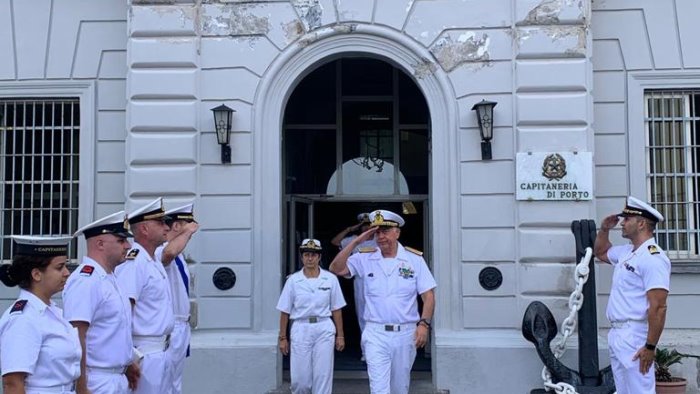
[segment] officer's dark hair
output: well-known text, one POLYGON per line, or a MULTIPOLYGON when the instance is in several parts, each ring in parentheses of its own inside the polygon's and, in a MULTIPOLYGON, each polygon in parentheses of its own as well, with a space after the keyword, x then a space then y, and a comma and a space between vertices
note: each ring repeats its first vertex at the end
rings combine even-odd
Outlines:
POLYGON ((36 268, 43 272, 47 268, 54 256, 38 256, 18 254, 14 256, 11 264, 6 264, 0 265, 0 281, 7 286, 10 287, 18 286, 23 289, 29 289, 32 282, 31 271, 36 268))

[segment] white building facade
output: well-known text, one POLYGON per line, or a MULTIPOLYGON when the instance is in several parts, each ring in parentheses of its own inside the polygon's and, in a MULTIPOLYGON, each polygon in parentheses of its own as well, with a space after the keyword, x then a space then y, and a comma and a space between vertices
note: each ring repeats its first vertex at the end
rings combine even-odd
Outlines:
MULTIPOLYGON (((279 315, 275 308, 284 277, 294 269, 295 244, 303 236, 316 235, 324 244, 364 207, 405 208, 410 220, 401 237, 422 249, 439 285, 427 377, 436 391, 522 393, 541 386, 541 361, 520 332, 524 310, 535 299, 549 305, 559 323, 567 313, 568 294, 573 290, 574 242, 569 223, 579 219, 600 219, 621 209, 628 193, 653 202, 670 219, 659 235, 661 245, 670 251, 674 267, 667 325, 661 342, 698 355, 699 315, 693 312, 700 294, 694 283, 700 268, 699 218, 695 212, 700 197, 700 125, 700 56, 693 39, 700 35, 700 4, 691 0, 491 0, 282 0, 278 1, 198 0, 7 0, 0 3, 0 84, 3 256, 8 259, 10 233, 67 234, 78 225, 162 195, 169 207, 192 199, 201 228, 188 247, 196 322, 184 384, 187 393, 266 393, 283 386, 284 362, 277 349, 279 315), (590 199, 517 200, 519 153, 591 154, 592 164, 580 174, 593 182, 590 199), (234 110, 230 165, 221 162, 211 109, 223 103, 234 110), (482 159, 479 126, 472 106, 483 99, 495 102, 491 161, 482 159), (499 269, 501 285, 489 291, 478 278, 487 266, 499 269), (211 278, 222 267, 235 273, 234 287, 219 289, 211 278)), ((601 367, 607 365, 605 308, 612 270, 600 266, 597 277, 601 367)), ((688 360, 682 367, 692 392, 698 392, 698 367, 688 360)), ((572 340, 566 363, 575 369, 576 340, 572 340)), ((4 306, 14 300, 16 289, 1 289, 4 306)))

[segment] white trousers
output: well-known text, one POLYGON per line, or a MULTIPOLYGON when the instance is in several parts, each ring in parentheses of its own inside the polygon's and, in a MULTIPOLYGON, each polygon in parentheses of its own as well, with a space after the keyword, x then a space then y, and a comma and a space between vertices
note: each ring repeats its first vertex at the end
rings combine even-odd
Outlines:
POLYGON ((335 336, 336 330, 331 318, 325 318, 316 323, 312 323, 301 321, 294 321, 291 328, 290 336, 291 342, 290 361, 291 390, 293 394, 330 394, 332 390, 335 336))
MULTIPOLYGON (((161 351, 157 352, 144 352, 144 357, 141 364, 141 376, 139 380, 137 389, 132 393, 145 394, 166 394, 170 393, 172 382, 172 364, 168 356, 166 351, 161 351)), ((141 346, 136 347, 140 349, 141 346)))
POLYGON ((91 394, 129 394, 128 381, 124 374, 102 371, 95 369, 91 369, 88 367, 87 375, 88 379, 88 388, 91 394))
POLYGON ((362 279, 355 277, 353 281, 354 291, 354 297, 356 313, 360 329, 360 332, 364 331, 365 326, 364 313, 365 306, 364 287, 364 283, 362 279))
POLYGON ((655 394, 655 373, 653 363, 647 374, 642 374, 639 370, 640 363, 638 359, 633 361, 633 357, 636 352, 645 345, 646 341, 648 328, 646 322, 636 322, 632 321, 624 324, 619 328, 612 328, 608 335, 608 343, 611 363, 617 394, 655 394))
POLYGON ((171 336, 170 346, 167 351, 170 360, 172 364, 172 388, 171 392, 174 394, 178 394, 182 393, 182 378, 184 370, 185 360, 188 346, 189 346, 191 335, 191 331, 189 323, 184 321, 176 320, 171 336))
POLYGON ((411 376, 411 371, 417 352, 415 345, 414 335, 416 327, 414 323, 400 325, 400 331, 387 331, 384 324, 366 322, 365 329, 362 333, 361 343, 367 363, 367 367, 370 383, 370 390, 372 394, 408 394, 411 376))

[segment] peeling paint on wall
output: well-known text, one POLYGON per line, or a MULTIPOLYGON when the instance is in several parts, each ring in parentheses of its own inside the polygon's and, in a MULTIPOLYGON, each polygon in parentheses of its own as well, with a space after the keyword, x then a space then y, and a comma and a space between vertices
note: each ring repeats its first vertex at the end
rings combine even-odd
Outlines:
POLYGON ((303 47, 307 46, 317 41, 321 38, 333 34, 349 34, 354 32, 357 28, 357 24, 351 23, 340 23, 318 29, 316 31, 309 33, 305 35, 300 39, 298 43, 303 47))
POLYGON ((215 15, 207 15, 203 16, 202 27, 205 32, 230 35, 234 36, 239 35, 254 35, 267 34, 270 30, 270 26, 269 17, 264 17, 255 15, 249 11, 256 6, 244 5, 235 5, 231 6, 222 7, 220 13, 215 15))
POLYGON ((304 34, 305 32, 304 26, 301 21, 295 20, 282 25, 285 35, 288 43, 296 40, 304 34))
POLYGON ((565 5, 569 7, 576 5, 581 11, 581 17, 584 17, 584 6, 581 0, 544 0, 531 10, 522 22, 522 24, 529 25, 546 25, 559 24, 560 20, 560 16, 563 6, 565 5))
POLYGON ((445 71, 449 72, 464 63, 485 62, 489 61, 489 49, 490 39, 487 34, 483 34, 479 37, 473 32, 465 32, 454 40, 450 34, 446 35, 438 40, 431 50, 431 51, 445 71))
POLYGON ((417 79, 421 79, 434 73, 438 66, 432 61, 428 59, 423 58, 421 62, 413 66, 413 74, 417 79))
POLYGON ((178 3, 178 1, 176 0, 132 0, 132 5, 170 5, 178 3))
POLYGON ((578 26, 574 27, 570 26, 551 26, 545 28, 545 32, 553 41, 568 38, 574 36, 577 38, 575 46, 567 49, 565 53, 569 56, 577 57, 586 55, 586 50, 587 42, 586 38, 587 30, 585 26, 578 26))
POLYGON ((318 28, 322 25, 322 21, 323 9, 319 1, 320 0, 292 0, 292 4, 299 16, 306 26, 308 30, 312 30, 318 28))

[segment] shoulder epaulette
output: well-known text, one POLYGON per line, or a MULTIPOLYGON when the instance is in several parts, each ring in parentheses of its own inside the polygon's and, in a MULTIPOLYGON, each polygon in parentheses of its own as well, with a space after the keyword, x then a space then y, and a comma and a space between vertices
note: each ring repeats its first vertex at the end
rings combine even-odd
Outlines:
POLYGON ((17 300, 13 305, 10 311, 10 314, 19 312, 19 313, 23 312, 24 309, 28 302, 28 301, 23 299, 21 300, 17 300))
POLYGON ((423 254, 423 252, 413 248, 409 247, 405 247, 406 250, 417 255, 422 256, 423 254))
POLYGON ((131 249, 126 256, 126 260, 131 260, 135 259, 137 255, 138 255, 140 250, 138 249, 131 249))
POLYGON ((361 247, 363 248, 359 248, 358 251, 360 253, 368 253, 376 251, 376 247, 361 247))
POLYGON ((648 248, 649 253, 653 255, 659 254, 660 252, 657 246, 655 245, 649 245, 648 248))
POLYGON ((94 271, 94 267, 90 265, 86 265, 79 271, 80 275, 85 276, 90 276, 92 275, 94 271))

